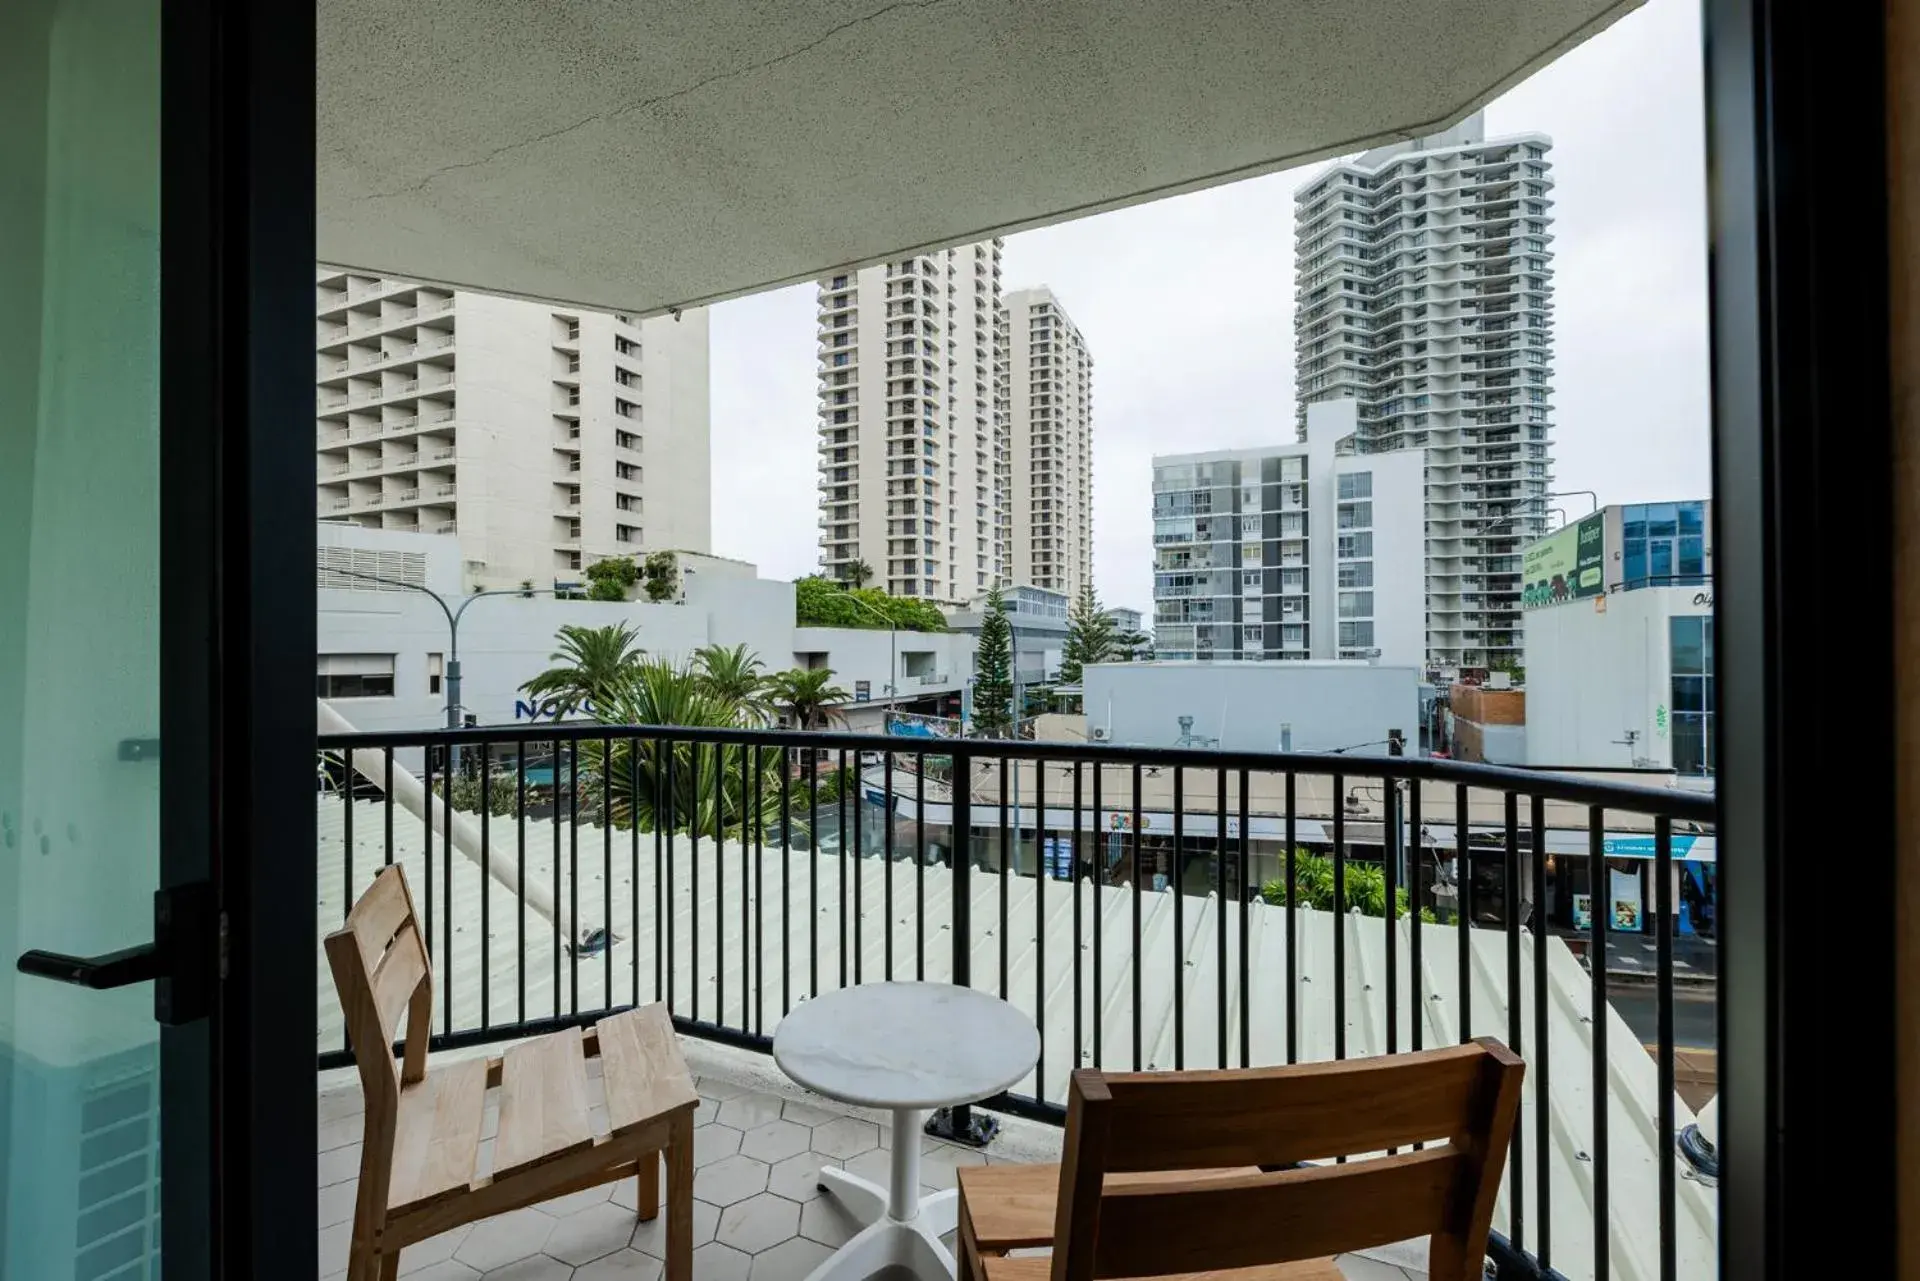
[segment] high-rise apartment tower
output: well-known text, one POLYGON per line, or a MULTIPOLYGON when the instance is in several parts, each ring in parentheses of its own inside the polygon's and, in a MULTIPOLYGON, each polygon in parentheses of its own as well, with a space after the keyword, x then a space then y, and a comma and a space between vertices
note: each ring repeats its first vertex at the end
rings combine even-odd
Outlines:
POLYGON ((710 552, 711 524, 707 313, 702 308, 648 321, 320 267, 317 274, 317 476, 319 517, 373 528, 457 535, 468 588, 577 579, 579 569, 604 557, 667 549, 710 552))
POLYGON ((1008 415, 1011 448, 1012 580, 1076 596, 1092 575, 1092 359, 1083 336, 1049 288, 1010 290, 1005 300, 1009 377, 1008 415))
POLYGON ((1301 438, 1308 404, 1335 398, 1357 401, 1356 453, 1425 449, 1425 632, 1427 660, 1438 665, 1502 666, 1521 662, 1521 548, 1547 531, 1546 496, 1552 482, 1552 184, 1548 137, 1532 133, 1487 141, 1478 113, 1442 134, 1374 150, 1329 169, 1296 192, 1296 381, 1301 438))

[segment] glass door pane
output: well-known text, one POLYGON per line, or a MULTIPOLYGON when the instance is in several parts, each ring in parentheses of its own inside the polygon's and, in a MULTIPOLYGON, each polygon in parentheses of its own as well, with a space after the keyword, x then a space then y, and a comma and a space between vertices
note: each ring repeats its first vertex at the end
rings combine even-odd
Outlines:
POLYGON ((0 959, 0 1275, 54 1281, 159 1275, 159 1053, 151 983, 98 992, 17 974, 12 959, 26 948, 98 955, 149 941, 159 866, 158 396, 160 31, 158 0, 7 0, 0 4, 0 959))

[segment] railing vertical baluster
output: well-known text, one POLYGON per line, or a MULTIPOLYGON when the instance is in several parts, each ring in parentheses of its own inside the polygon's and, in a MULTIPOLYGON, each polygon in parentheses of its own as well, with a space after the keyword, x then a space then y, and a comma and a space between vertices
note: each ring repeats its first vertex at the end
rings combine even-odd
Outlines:
POLYGON ((1251 975, 1249 938, 1250 918, 1250 905, 1253 889, 1249 884, 1251 874, 1249 804, 1249 773, 1243 767, 1239 772, 1238 912, 1239 950, 1239 969, 1237 986, 1240 1062, 1242 1068, 1250 1067, 1250 985, 1251 975))
POLYGON ((1657 1018, 1658 1062, 1659 1203, 1660 1281, 1674 1281, 1678 1269, 1675 1227, 1676 1188, 1675 1043, 1675 997, 1673 963, 1673 896, 1672 821, 1668 816, 1655 817, 1655 892, 1658 1014, 1657 1018))
POLYGON ((1174 1069, 1184 1069, 1185 1033, 1185 1008, 1184 955, 1187 944, 1184 927, 1183 865, 1185 852, 1184 827, 1184 767, 1176 765, 1173 770, 1172 813, 1172 852, 1169 887, 1172 896, 1173 928, 1172 986, 1174 1005, 1174 1069))
POLYGON ((1107 873, 1102 796, 1102 764, 1096 759, 1092 764, 1092 780, 1091 797, 1093 809, 1092 822, 1091 858, 1095 872, 1093 880, 1092 947, 1092 1066, 1098 1067, 1102 1064, 1103 1044, 1102 1030, 1104 1007, 1103 959, 1103 922, 1107 873))
POLYGON ((444 961, 437 977, 442 999, 443 1031, 450 1036, 453 1029, 454 991, 454 954, 453 945, 455 905, 452 824, 456 753, 450 751, 445 770, 441 808, 442 832, 441 853, 443 861, 442 893, 444 904, 441 923, 444 961))
POLYGON ((689 862, 688 884, 690 903, 688 934, 690 963, 689 976, 689 1017, 695 1022, 699 1021, 702 980, 700 946, 700 786, 702 766, 702 742, 692 740, 689 744, 689 766, 691 773, 688 790, 689 802, 688 812, 689 862))
POLYGON ((1226 771, 1216 766, 1216 849, 1215 853, 1216 981, 1216 1015, 1217 1067, 1224 1069, 1228 1066, 1228 991, 1227 882, 1228 842, 1226 771))
POLYGON ((1004 754, 999 757, 999 786, 998 790, 1000 849, 998 938, 999 946, 999 998, 1009 1000, 1009 963, 1010 878, 1013 855, 1013 831, 1009 821, 1008 799, 1009 793, 1009 759, 1004 754))
POLYGON ((668 830, 668 804, 665 786, 665 759, 662 753, 662 740, 655 738, 650 746, 653 793, 654 874, 653 878, 654 900, 654 1000, 661 1001, 665 995, 663 953, 668 927, 665 909, 671 903, 666 894, 668 872, 667 859, 669 852, 664 833, 668 830))
POLYGON ((1398 912, 1400 835, 1398 783, 1394 778, 1382 778, 1383 819, 1382 846, 1382 865, 1385 903, 1384 918, 1385 973, 1384 977, 1385 1045, 1387 1054, 1398 1053, 1398 912))
POLYGON ((792 973, 790 928, 792 900, 791 889, 791 825, 792 821, 791 794, 792 764, 789 747, 783 745, 780 749, 781 863, 781 1005, 783 1016, 792 1009, 791 977, 792 973))
POLYGON ((613 769, 613 739, 610 734, 601 741, 601 797, 600 816, 603 838, 603 913, 601 925, 603 933, 603 988, 601 1008, 610 1009, 614 1006, 613 991, 613 946, 615 937, 613 927, 613 822, 611 780, 613 769))
POLYGON ((1142 970, 1140 950, 1142 939, 1141 831, 1142 827, 1142 765, 1136 760, 1131 769, 1130 858, 1131 909, 1132 913, 1130 966, 1132 989, 1131 1011, 1132 1015, 1132 1070, 1141 1071, 1143 1061, 1142 970))
MULTIPOLYGON (((753 917, 751 931, 753 958, 753 1033, 758 1036, 764 1033, 764 792, 764 749, 756 743, 751 751, 752 778, 749 792, 752 830, 753 917)), ((743 831, 743 891, 745 887, 746 840, 743 831)), ((743 899, 743 938, 747 931, 745 903, 743 899)))
MULTIPOLYGON (((970 988, 972 943, 971 922, 972 893, 971 888, 971 755, 957 744, 951 759, 950 808, 951 937, 950 980, 956 986, 970 988)), ((951 1133, 963 1135, 971 1132, 970 1106, 962 1104, 952 1108, 949 1117, 951 1133)))
POLYGON ((1035 757, 1034 820, 1035 875, 1034 880, 1035 987, 1034 1019, 1039 1033, 1040 1052, 1036 1062, 1035 1098, 1046 1099, 1045 1070, 1046 1044, 1045 995, 1047 982, 1045 892, 1048 873, 1045 836, 1046 822, 1044 762, 1035 757))
POLYGON ((1471 939, 1472 873, 1468 798, 1464 785, 1455 785, 1456 918, 1459 1016, 1458 1039, 1463 1045, 1472 1039, 1471 939))
POLYGON ((490 1005, 490 860, 491 853, 490 832, 492 754, 490 744, 483 741, 478 748, 481 773, 480 799, 481 855, 480 863, 481 909, 480 934, 480 1029, 485 1030, 491 1026, 490 1005))
POLYGON ((384 843, 383 866, 390 866, 394 860, 394 789, 395 751, 391 745, 384 749, 384 843))
POLYGON ((1408 779, 1407 832, 1410 928, 1409 987, 1410 1006, 1409 1047, 1413 1053, 1423 1049, 1426 1006, 1422 946, 1421 900, 1423 869, 1423 817, 1419 778, 1415 776, 1408 779))
POLYGON ((578 739, 568 739, 570 813, 568 869, 569 919, 572 936, 567 941, 570 1000, 569 1010, 577 1014, 579 1010, 579 946, 583 938, 580 926, 579 901, 579 834, 580 824, 579 801, 580 778, 578 760, 578 739))
MULTIPOLYGON (((862 753, 856 752, 854 774, 850 780, 843 775, 843 794, 850 781, 855 788, 851 807, 853 819, 852 832, 853 853, 851 863, 853 874, 852 899, 853 903, 852 922, 853 951, 852 964, 853 981, 856 985, 862 981, 863 923, 863 890, 862 843, 861 798, 862 786, 859 777, 862 753)), ((843 855, 848 841, 843 833, 842 844, 843 855)))
MULTIPOLYGON (((525 769, 526 743, 516 742, 515 760, 516 780, 516 886, 525 887, 527 883, 526 860, 526 776, 525 769)), ((524 893, 517 893, 515 914, 517 993, 516 1017, 521 1024, 526 1022, 527 983, 526 960, 526 906, 524 893)))
MULTIPOLYGON (((342 752, 343 772, 343 867, 341 920, 346 920, 355 902, 354 883, 354 842, 353 749, 349 747, 342 752)), ((351 1047, 343 1018, 342 1049, 350 1051, 351 1047)))
POLYGON ((848 869, 849 865, 847 811, 847 756, 844 748, 838 752, 836 808, 838 823, 838 848, 837 852, 839 917, 838 945, 839 985, 843 988, 849 984, 849 898, 848 869))
POLYGON ((890 750, 883 755, 884 826, 883 831, 883 919, 884 928, 883 971, 885 980, 891 982, 894 977, 894 899, 893 892, 895 849, 894 819, 895 813, 893 771, 894 754, 890 750))
POLYGON ((726 912, 724 886, 726 859, 724 840, 726 821, 724 798, 724 781, 726 766, 726 743, 717 741, 714 746, 713 791, 713 826, 715 911, 714 916, 714 999, 713 1022, 720 1027, 726 1025, 724 936, 726 912))
MULTIPOLYGON (((1521 912, 1520 876, 1521 868, 1518 845, 1518 794, 1509 790, 1503 796, 1504 821, 1503 878, 1505 885, 1504 904, 1507 983, 1507 1045, 1517 1055, 1524 1055, 1520 944, 1521 912)), ((1525 1251, 1525 1188, 1522 1176, 1525 1154, 1525 1092, 1518 1101, 1511 1135, 1508 1165, 1509 1239, 1516 1251, 1525 1251)))
POLYGON ((915 981, 925 981, 925 931, 926 925, 925 882, 926 846, 925 823, 925 782, 926 754, 922 752, 915 757, 915 780, 916 802, 914 854, 915 872, 916 921, 915 936, 915 981))
POLYGON ((1337 1061, 1346 1058, 1346 921, 1347 903, 1345 882, 1346 864, 1344 777, 1336 772, 1331 778, 1334 907, 1331 923, 1333 934, 1334 1008, 1334 1056, 1337 1061))
POLYGON ((1551 1183, 1550 1179, 1551 1127, 1550 1057, 1548 1036, 1550 1005, 1547 986, 1546 837, 1544 798, 1536 793, 1530 797, 1530 845, 1532 880, 1532 908, 1534 1055, 1528 1062, 1529 1085, 1535 1100, 1535 1129, 1536 1245, 1534 1253, 1543 1272, 1551 1268, 1551 1183))
POLYGON ((1285 921, 1285 1005, 1287 1061, 1290 1065, 1298 1062, 1298 974, 1297 920, 1296 775, 1289 769, 1284 778, 1284 870, 1287 911, 1285 921))
MULTIPOLYGON (((430 964, 437 960, 444 966, 447 962, 437 945, 434 929, 435 907, 434 899, 435 883, 433 850, 434 836, 433 805, 436 799, 434 787, 434 763, 435 747, 430 743, 423 748, 423 776, 424 800, 422 860, 424 891, 420 906, 424 929, 422 939, 430 964)), ((444 987, 436 987, 436 998, 444 1001, 444 987)))
POLYGON ((630 956, 630 975, 631 1005, 641 1005, 639 932, 640 928, 640 898, 639 875, 640 848, 639 829, 640 751, 637 737, 630 735, 628 739, 628 813, 630 846, 629 885, 631 901, 629 931, 632 941, 630 956))
POLYGON ((1589 944, 1590 986, 1591 1087, 1593 1144, 1593 1172, 1594 1277, 1603 1279, 1611 1277, 1610 1256, 1609 1153, 1608 1149, 1609 1091, 1607 1036, 1610 1011, 1606 993, 1606 914, 1604 910, 1606 881, 1604 808, 1591 805, 1588 817, 1589 944))
POLYGON ((809 829, 808 845, 809 893, 809 996, 817 999, 819 992, 819 866, 820 844, 818 814, 819 758, 817 749, 805 749, 805 757, 807 774, 809 829))
POLYGON ((679 813, 677 779, 677 747, 669 737, 660 741, 658 748, 664 755, 663 785, 664 805, 657 810, 656 827, 665 831, 664 856, 665 999, 670 1013, 677 1008, 677 917, 675 832, 679 813))
POLYGON ((759 746, 743 742, 740 746, 740 878, 739 882, 742 971, 740 982, 740 1031, 758 1030, 757 1010, 750 1023, 748 1004, 748 962, 751 955, 754 969, 753 987, 756 1006, 758 998, 758 939, 750 912, 757 912, 759 885, 757 857, 749 847, 750 837, 757 851, 757 828, 760 811, 760 795, 757 789, 759 746), (750 873, 752 877, 752 893, 748 893, 750 873))
POLYGON ((1070 838, 1071 860, 1070 885, 1073 897, 1072 918, 1073 940, 1073 1062, 1076 1068, 1083 1062, 1084 1046, 1084 981, 1082 957, 1083 915, 1081 870, 1083 785, 1081 765, 1076 761, 1073 765, 1073 826, 1070 838))

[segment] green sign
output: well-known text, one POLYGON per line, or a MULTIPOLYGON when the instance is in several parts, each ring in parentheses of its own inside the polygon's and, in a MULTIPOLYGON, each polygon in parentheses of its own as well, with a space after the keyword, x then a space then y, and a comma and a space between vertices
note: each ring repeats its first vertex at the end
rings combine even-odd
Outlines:
POLYGON ((1605 514, 1597 512, 1528 547, 1523 554, 1523 609, 1535 609, 1604 593, 1605 514))

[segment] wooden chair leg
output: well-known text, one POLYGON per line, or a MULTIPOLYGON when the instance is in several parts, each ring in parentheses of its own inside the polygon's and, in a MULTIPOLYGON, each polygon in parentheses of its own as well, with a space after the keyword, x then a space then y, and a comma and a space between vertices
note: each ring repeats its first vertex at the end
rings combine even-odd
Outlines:
POLYGON ((692 1261, 694 1152, 692 1120, 690 1114, 676 1122, 666 1153, 668 1218, 665 1281, 693 1281, 692 1261))
POLYGON ((638 1220, 651 1221, 658 1217, 660 1202, 660 1177, 661 1153, 651 1152, 643 1155, 637 1163, 637 1194, 638 1220))
POLYGON ((379 1258, 379 1281, 397 1281, 400 1258, 398 1250, 379 1258))

